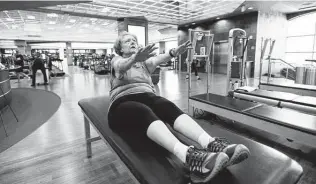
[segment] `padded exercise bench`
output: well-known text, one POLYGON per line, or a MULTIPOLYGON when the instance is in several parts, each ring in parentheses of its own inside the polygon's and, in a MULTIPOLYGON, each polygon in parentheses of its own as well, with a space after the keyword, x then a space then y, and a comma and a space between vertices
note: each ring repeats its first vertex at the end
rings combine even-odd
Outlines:
POLYGON ((316 97, 306 96, 302 96, 290 93, 275 91, 271 91, 259 89, 256 89, 256 90, 248 92, 240 90, 235 90, 232 94, 234 97, 242 99, 249 100, 261 103, 264 103, 268 105, 277 106, 281 108, 288 108, 307 113, 315 115, 316 113, 316 97))
POLYGON ((264 83, 260 83, 259 86, 260 86, 259 88, 264 90, 277 91, 286 92, 295 94, 305 96, 309 96, 316 97, 316 86, 300 84, 293 84, 281 85, 264 83))
MULTIPOLYGON (((87 156, 92 157, 91 146, 91 142, 101 139, 107 142, 129 169, 133 175, 132 177, 140 183, 157 184, 186 184, 190 182, 188 173, 181 162, 174 155, 150 140, 146 137, 125 135, 119 135, 111 130, 108 125, 107 112, 109 105, 109 96, 98 97, 85 99, 78 101, 84 115, 84 119, 86 136, 87 156), (94 127, 100 136, 96 138, 90 138, 90 124, 94 127)), ((224 170, 210 182, 213 184, 221 184, 225 183, 236 184, 292 184, 297 183, 302 174, 302 167, 295 161, 278 151, 269 147, 246 138, 229 131, 220 128, 205 121, 198 121, 199 124, 209 133, 213 136, 218 136, 225 137, 231 140, 235 143, 241 143, 247 146, 251 152, 251 156, 245 161, 237 165, 232 166, 224 170)), ((170 129, 180 140, 188 145, 196 144, 170 129)))
POLYGON ((271 133, 312 147, 316 147, 316 116, 311 115, 299 112, 294 110, 288 109, 283 109, 279 108, 248 101, 233 98, 209 93, 210 94, 202 94, 190 97, 189 102, 192 106, 205 111, 210 112, 245 125, 271 133))

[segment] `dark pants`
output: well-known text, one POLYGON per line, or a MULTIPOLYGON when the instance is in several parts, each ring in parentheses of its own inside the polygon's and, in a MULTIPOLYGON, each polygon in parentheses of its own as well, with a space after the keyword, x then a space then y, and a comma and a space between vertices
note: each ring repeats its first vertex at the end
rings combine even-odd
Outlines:
POLYGON ((198 76, 198 70, 195 62, 192 62, 191 67, 191 72, 195 72, 195 76, 198 76))
POLYGON ((32 85, 35 85, 36 81, 36 73, 38 69, 40 69, 42 73, 44 78, 44 82, 47 83, 47 79, 46 72, 44 64, 34 64, 32 67, 32 85))
POLYGON ((122 97, 114 101, 109 111, 108 116, 109 124, 110 128, 117 132, 122 133, 134 133, 138 134, 145 135, 150 124, 156 120, 160 120, 167 123, 173 127, 175 120, 183 113, 175 104, 168 100, 164 98, 151 93, 142 93, 138 94, 127 95, 122 97))

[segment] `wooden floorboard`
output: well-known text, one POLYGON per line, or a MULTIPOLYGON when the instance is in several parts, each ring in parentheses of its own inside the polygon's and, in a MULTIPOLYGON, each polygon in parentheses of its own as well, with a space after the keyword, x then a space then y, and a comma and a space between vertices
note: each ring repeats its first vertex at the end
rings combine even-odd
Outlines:
MULTIPOLYGON (((92 143, 92 158, 87 159, 85 145, 83 116, 78 105, 79 99, 108 94, 110 83, 109 76, 94 75, 93 71, 83 70, 78 67, 74 66, 69 68, 69 76, 65 77, 52 79, 49 86, 38 86, 37 88, 54 92, 60 96, 62 100, 62 104, 56 113, 43 125, 24 139, 4 152, 0 153, 0 183, 3 184, 102 184, 107 183, 116 184, 135 183, 130 176, 130 172, 124 167, 122 163, 103 141, 97 141, 92 143)), ((162 71, 160 81, 156 87, 157 93, 171 100, 187 113, 187 108, 188 88, 184 73, 180 73, 173 71, 162 71)), ((304 169, 304 174, 298 184, 316 184, 316 171, 315 164, 301 156, 294 154, 286 149, 279 148, 284 152, 300 163, 304 169)), ((225 77, 221 75, 217 75, 212 78, 211 91, 218 94, 224 93, 224 85, 225 77)), ((192 85, 192 95, 206 92, 206 78, 205 74, 201 74, 202 81, 198 81, 193 78, 192 85)), ((24 78, 18 85, 15 80, 10 83, 13 88, 20 87, 30 87, 31 81, 24 78)), ((97 136, 97 133, 91 127, 91 132, 92 136, 97 136)), ((267 146, 275 147, 275 144, 266 141, 267 146)), ((39 74, 38 83, 43 80, 39 74)), ((245 132, 245 136, 253 137, 245 132)))

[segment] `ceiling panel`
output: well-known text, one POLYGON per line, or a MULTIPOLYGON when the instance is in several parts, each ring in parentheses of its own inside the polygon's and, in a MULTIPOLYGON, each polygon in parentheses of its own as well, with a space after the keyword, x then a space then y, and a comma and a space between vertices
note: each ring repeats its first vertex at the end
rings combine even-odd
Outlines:
POLYGON ((117 24, 116 19, 120 17, 129 17, 144 16, 149 22, 149 31, 151 32, 170 27, 201 20, 232 12, 244 2, 244 0, 231 0, 227 1, 223 0, 177 0, 179 1, 165 0, 93 0, 95 1, 75 4, 60 5, 45 7, 29 10, 13 10, 0 12, 0 36, 13 35, 17 37, 25 35, 38 38, 46 36, 52 38, 61 37, 65 38, 69 37, 89 39, 89 37, 102 40, 113 40, 114 35, 117 35, 117 24))
POLYGON ((209 15, 215 16, 224 14, 232 12, 244 2, 244 0, 236 0, 232 1, 220 0, 188 0, 176 1, 154 0, 95 0, 90 3, 82 3, 75 5, 61 5, 50 7, 45 7, 45 9, 56 10, 61 10, 65 12, 72 12, 85 13, 93 15, 97 15, 110 16, 114 18, 122 17, 139 16, 144 16, 151 22, 156 22, 172 24, 178 25, 182 24, 201 20, 206 19, 212 17, 209 15))

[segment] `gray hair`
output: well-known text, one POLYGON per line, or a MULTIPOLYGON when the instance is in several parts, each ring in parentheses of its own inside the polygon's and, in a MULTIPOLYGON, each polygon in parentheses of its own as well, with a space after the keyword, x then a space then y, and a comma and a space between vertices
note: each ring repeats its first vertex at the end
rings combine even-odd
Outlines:
POLYGON ((114 47, 115 53, 119 55, 120 56, 124 55, 123 54, 121 50, 122 48, 121 43, 122 45, 122 38, 123 40, 124 36, 129 35, 133 36, 136 40, 137 44, 138 42, 136 35, 135 35, 128 32, 124 31, 120 33, 114 44, 114 47))

